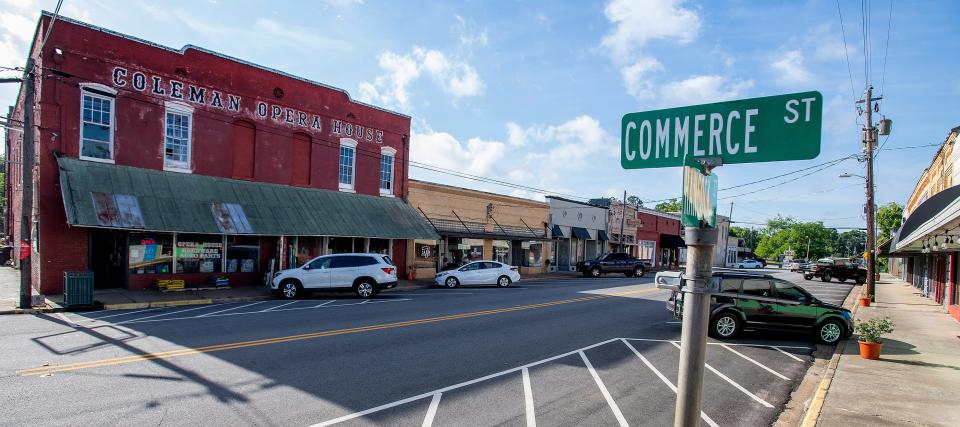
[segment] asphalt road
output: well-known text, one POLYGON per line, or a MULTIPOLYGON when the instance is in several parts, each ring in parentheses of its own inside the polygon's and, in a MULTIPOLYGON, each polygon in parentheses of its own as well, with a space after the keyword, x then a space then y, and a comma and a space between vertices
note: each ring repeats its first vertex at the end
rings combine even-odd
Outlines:
MULTIPOLYGON (((332 425, 670 425, 673 418, 680 326, 663 307, 667 293, 653 287, 651 275, 639 280, 613 276, 601 279, 570 279, 521 282, 510 288, 396 289, 367 302, 337 294, 323 294, 292 302, 282 300, 156 309, 44 315, 3 316, 0 324, 0 425, 332 425)), ((704 414, 706 425, 771 425, 810 363, 813 344, 809 335, 748 332, 734 342, 711 342, 707 356, 704 414)))

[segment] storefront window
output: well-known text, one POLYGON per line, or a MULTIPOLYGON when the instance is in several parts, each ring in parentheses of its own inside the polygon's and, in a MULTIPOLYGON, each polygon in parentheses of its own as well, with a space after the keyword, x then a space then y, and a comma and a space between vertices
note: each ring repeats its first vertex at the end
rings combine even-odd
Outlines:
POLYGON ((307 262, 320 255, 322 247, 322 237, 315 237, 301 236, 297 238, 297 253, 296 258, 298 267, 303 265, 307 262))
POLYGON ((177 236, 176 250, 177 264, 176 273, 218 273, 222 271, 223 249, 222 237, 218 235, 203 235, 183 234, 177 236))
POLYGON ((253 236, 227 236, 227 272, 241 272, 245 273, 258 271, 259 257, 259 237, 253 236))
POLYGON ((455 238, 449 238, 447 246, 447 251, 442 262, 444 269, 455 268, 477 260, 484 259, 483 245, 484 241, 481 239, 455 238))
POLYGON ((510 265, 511 263, 511 242, 504 240, 493 240, 492 244, 494 260, 498 262, 510 265))
POLYGON ((375 253, 385 255, 389 255, 390 239, 381 239, 371 238, 369 241, 369 253, 375 253))
POLYGON ((171 273, 173 255, 172 234, 130 233, 129 238, 129 268, 130 274, 166 274, 171 273))
MULTIPOLYGON (((353 245, 353 238, 345 237, 329 237, 328 240, 328 254, 350 253, 354 252, 353 245)), ((360 250, 362 251, 362 238, 361 241, 361 246, 360 250)))
POLYGON ((436 267, 437 263, 438 246, 437 241, 429 240, 414 240, 414 267, 419 268, 432 268, 436 267))
POLYGON ((654 241, 642 240, 638 242, 638 253, 637 258, 644 260, 648 260, 653 263, 657 261, 656 242, 654 241))
POLYGON ((521 242, 521 247, 525 256, 525 262, 523 266, 534 267, 542 266, 543 260, 543 243, 538 241, 530 241, 528 242, 521 242))

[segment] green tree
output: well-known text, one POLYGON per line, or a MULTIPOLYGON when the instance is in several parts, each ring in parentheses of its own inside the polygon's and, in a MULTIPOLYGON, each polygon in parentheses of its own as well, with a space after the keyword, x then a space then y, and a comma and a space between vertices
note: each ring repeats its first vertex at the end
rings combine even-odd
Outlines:
POLYGON ((878 240, 880 242, 884 241, 891 237, 900 227, 903 219, 903 206, 895 202, 890 202, 880 207, 877 211, 877 216, 876 220, 880 233, 878 240))
POLYGON ((758 256, 770 259, 776 259, 787 250, 793 249, 798 257, 807 257, 809 248, 809 258, 818 258, 833 254, 835 248, 836 230, 824 227, 822 222, 796 222, 790 218, 777 217, 768 221, 768 232, 760 241, 755 251, 758 256))
POLYGON ((682 208, 681 200, 678 198, 673 199, 656 204, 654 209, 661 212, 669 213, 673 213, 680 212, 682 208))
POLYGON ((747 247, 755 250, 764 233, 757 229, 734 226, 731 226, 729 232, 729 236, 744 239, 746 248, 747 247))
POLYGON ((643 201, 637 196, 630 196, 628 197, 627 198, 627 203, 633 205, 637 206, 642 207, 644 206, 643 201))
POLYGON ((860 257, 866 248, 866 232, 862 230, 850 230, 839 234, 835 247, 834 254, 839 256, 854 257, 860 257))

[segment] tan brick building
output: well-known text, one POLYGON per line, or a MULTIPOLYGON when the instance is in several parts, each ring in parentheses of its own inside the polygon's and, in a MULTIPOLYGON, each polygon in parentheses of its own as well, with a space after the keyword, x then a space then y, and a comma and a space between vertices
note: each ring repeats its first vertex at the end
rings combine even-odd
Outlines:
POLYGON ((546 230, 549 219, 549 207, 547 203, 411 179, 408 187, 409 203, 421 212, 441 235, 441 241, 413 240, 408 243, 408 251, 413 254, 411 266, 417 279, 432 278, 438 270, 453 268, 475 260, 493 260, 520 267, 521 275, 546 272, 546 257, 547 251, 546 230))

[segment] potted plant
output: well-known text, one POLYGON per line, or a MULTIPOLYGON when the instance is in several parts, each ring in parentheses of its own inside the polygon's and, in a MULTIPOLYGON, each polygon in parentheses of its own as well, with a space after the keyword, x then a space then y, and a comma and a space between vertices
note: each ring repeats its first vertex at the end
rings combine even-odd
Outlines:
POLYGON ((861 307, 869 307, 871 302, 871 299, 869 295, 866 291, 866 287, 862 287, 860 292, 859 301, 861 307))
POLYGON ((858 335, 859 347, 861 357, 865 359, 875 360, 879 359, 882 346, 881 335, 893 332, 894 323, 888 318, 876 318, 865 321, 860 321, 856 323, 855 330, 858 335))

